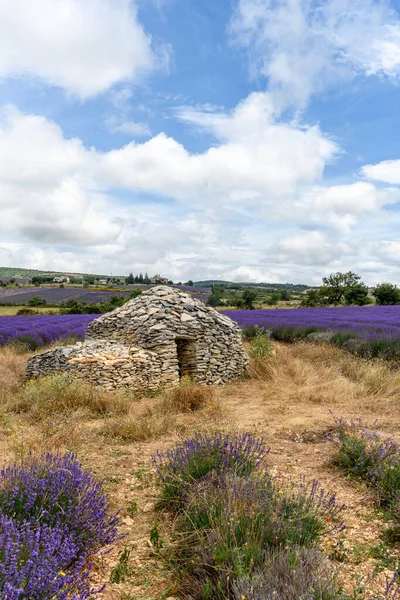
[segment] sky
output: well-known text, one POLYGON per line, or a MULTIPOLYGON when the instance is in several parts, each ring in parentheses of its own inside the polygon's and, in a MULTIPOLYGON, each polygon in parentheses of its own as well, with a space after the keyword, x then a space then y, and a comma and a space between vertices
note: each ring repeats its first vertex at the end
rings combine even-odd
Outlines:
POLYGON ((319 284, 322 277, 336 271, 356 271, 369 286, 385 281, 400 284, 400 0, 0 0, 0 266, 120 275, 139 272, 158 273, 175 281, 214 279, 319 284))

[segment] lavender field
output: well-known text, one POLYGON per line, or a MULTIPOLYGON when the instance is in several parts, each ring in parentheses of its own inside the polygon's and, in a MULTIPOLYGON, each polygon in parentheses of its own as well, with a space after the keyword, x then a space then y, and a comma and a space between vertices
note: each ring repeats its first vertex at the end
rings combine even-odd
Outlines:
MULTIPOLYGON (((354 337, 363 342, 377 342, 381 340, 400 344, 400 306, 368 306, 366 307, 347 307, 256 310, 230 310, 221 312, 236 322, 242 328, 257 326, 270 330, 274 338, 290 341, 314 331, 328 331, 354 337)), ((83 336, 89 323, 99 315, 78 314, 76 315, 56 315, 10 316, 0 317, 0 346, 22 336, 32 336, 40 347, 71 335, 83 336)))
MULTIPOLYGON (((0 289, 0 305, 26 305, 32 297, 39 296, 45 299, 47 304, 52 305, 61 305, 65 303, 69 300, 76 300, 79 302, 88 304, 107 303, 112 296, 121 296, 128 299, 134 288, 134 287, 128 291, 98 290, 94 290, 78 288, 40 288, 23 289, 19 288, 6 288, 0 289)), ((192 296, 206 302, 208 297, 207 288, 200 288, 185 286, 172 286, 192 293, 192 296)), ((146 286, 141 286, 143 290, 146 286)), ((146 288, 150 289, 151 285, 146 288)))
POLYGON ((24 316, 12 316, 0 317, 0 346, 4 345, 17 339, 24 340, 27 336, 38 346, 44 346, 57 340, 61 340, 70 336, 78 336, 83 338, 85 334, 87 326, 93 319, 99 316, 95 314, 80 314, 76 315, 46 315, 24 316))
POLYGON ((260 310, 243 310, 221 311, 236 322, 242 329, 256 325, 270 330, 273 334, 283 328, 290 329, 294 332, 309 329, 355 334, 359 338, 367 340, 400 340, 400 305, 395 306, 369 306, 359 307, 355 306, 326 308, 307 308, 260 310))

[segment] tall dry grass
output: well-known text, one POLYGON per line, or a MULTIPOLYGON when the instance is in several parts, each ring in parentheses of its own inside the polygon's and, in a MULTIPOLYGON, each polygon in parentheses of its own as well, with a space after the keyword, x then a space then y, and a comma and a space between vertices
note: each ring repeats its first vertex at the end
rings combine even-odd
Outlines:
POLYGON ((0 348, 0 403, 3 404, 10 395, 18 393, 23 385, 25 380, 25 374, 26 356, 19 354, 13 349, 9 347, 0 348))
POLYGON ((333 409, 339 400, 348 402, 352 407, 362 410, 378 410, 383 414, 398 414, 400 407, 400 371, 388 363, 378 360, 368 361, 354 356, 340 349, 327 344, 300 343, 288 345, 275 343, 276 356, 267 359, 257 366, 256 378, 268 382, 267 398, 278 399, 283 403, 294 403, 321 404, 333 409))
POLYGON ((18 413, 28 413, 33 420, 41 421, 55 414, 69 414, 79 410, 83 414, 97 416, 112 414, 116 415, 127 414, 132 404, 133 397, 121 391, 112 392, 101 389, 77 379, 61 374, 56 374, 49 376, 28 381, 13 395, 9 395, 5 405, 6 410, 18 413))
POLYGON ((187 378, 182 378, 179 386, 169 391, 161 403, 160 407, 163 413, 179 413, 194 412, 207 407, 211 408, 217 404, 215 389, 210 386, 199 385, 187 378))

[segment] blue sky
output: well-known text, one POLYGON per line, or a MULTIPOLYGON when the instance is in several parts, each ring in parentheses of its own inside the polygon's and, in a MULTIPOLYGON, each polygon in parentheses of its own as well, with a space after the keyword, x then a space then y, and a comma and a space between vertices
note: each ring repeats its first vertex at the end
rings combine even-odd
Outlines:
POLYGON ((323 275, 339 270, 356 270, 370 286, 384 280, 400 283, 400 3, 378 0, 139 0, 0 0, 0 265, 120 274, 145 271, 178 280, 218 278, 237 280, 318 283, 323 275))

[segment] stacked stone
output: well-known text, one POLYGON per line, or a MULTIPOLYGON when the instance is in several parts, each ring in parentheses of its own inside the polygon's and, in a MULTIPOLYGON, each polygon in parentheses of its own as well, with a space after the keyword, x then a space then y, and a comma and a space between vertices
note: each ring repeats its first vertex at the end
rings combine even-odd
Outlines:
POLYGON ((211 384, 219 384, 228 382, 243 374, 248 369, 248 357, 242 345, 240 328, 230 319, 186 293, 164 286, 157 286, 139 296, 111 313, 106 314, 89 324, 87 336, 91 340, 100 337, 110 337, 155 351, 159 355, 163 366, 163 377, 167 383, 173 385, 179 382, 178 361, 176 342, 182 339, 192 340, 196 356, 191 362, 190 374, 198 383, 211 384))
POLYGON ((157 286, 143 293, 123 306, 92 321, 89 325, 85 342, 52 350, 36 356, 28 361, 27 377, 36 377, 54 371, 67 371, 108 388, 129 387, 136 389, 156 389, 160 387, 171 387, 178 384, 181 377, 185 375, 202 384, 223 384, 240 376, 248 369, 248 357, 242 345, 240 329, 232 320, 184 292, 164 286, 157 286))
POLYGON ((119 343, 106 340, 93 340, 69 346, 60 347, 32 357, 28 362, 26 373, 29 378, 39 377, 53 373, 67 373, 94 385, 98 385, 107 389, 129 388, 135 391, 153 391, 159 389, 161 385, 161 365, 158 355, 148 350, 123 345, 119 343))

